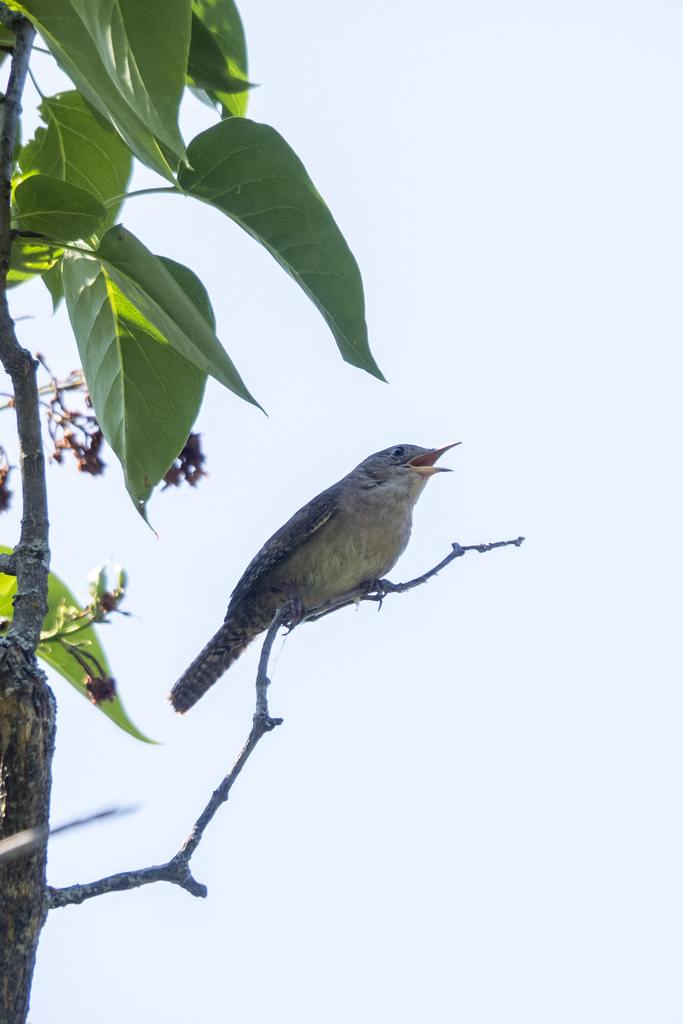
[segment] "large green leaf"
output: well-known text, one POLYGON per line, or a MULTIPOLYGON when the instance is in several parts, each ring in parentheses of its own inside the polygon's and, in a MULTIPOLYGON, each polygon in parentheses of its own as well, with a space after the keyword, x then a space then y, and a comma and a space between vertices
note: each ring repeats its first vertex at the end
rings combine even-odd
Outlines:
POLYGON ((225 116, 244 116, 248 101, 247 62, 246 46, 242 24, 238 11, 232 0, 192 0, 192 30, 188 69, 188 80, 190 84, 203 91, 211 102, 222 107, 225 116))
POLYGON ((191 32, 191 0, 89 0, 8 0, 8 6, 23 13, 32 21, 58 63, 83 95, 119 132, 138 159, 171 180, 178 165, 184 158, 184 145, 177 123, 178 109, 185 83, 191 32))
MULTIPOLYGON (((152 489, 160 482, 185 444, 201 404, 207 375, 178 353, 121 291, 97 259, 69 251, 63 262, 63 283, 67 306, 94 409, 103 434, 121 462, 127 489, 137 508, 143 514, 152 489)), ((198 278, 187 267, 157 258, 169 278, 207 325, 213 323, 213 314, 206 292, 198 278)))
POLYGON ((273 128, 242 118, 229 118, 197 136, 188 147, 189 167, 181 168, 178 181, 186 192, 220 209, 262 244, 303 289, 325 318, 346 361, 384 379, 369 349, 365 319, 362 280, 357 264, 342 234, 299 159, 282 137, 273 128))
MULTIPOLYGON (((86 673, 78 662, 58 640, 46 640, 39 643, 37 655, 65 678, 80 693, 90 701, 85 685, 86 673)), ((83 610, 63 582, 54 574, 50 572, 48 587, 48 613, 43 624, 43 635, 53 634, 64 607, 83 610)), ((154 742, 137 729, 126 713, 118 694, 113 701, 103 701, 95 706, 123 730, 139 740, 150 743, 154 742)), ((72 634, 72 643, 82 646, 83 651, 95 657, 108 676, 112 675, 106 656, 98 640, 94 627, 90 626, 72 634)), ((13 613, 13 598, 16 591, 16 578, 0 574, 0 617, 11 620, 13 613)), ((12 552, 11 548, 0 545, 0 552, 8 554, 12 552)))
POLYGON ((258 406, 244 384, 234 365, 205 317, 171 274, 161 259, 153 254, 130 232, 118 225, 107 232, 93 256, 103 265, 108 275, 120 290, 169 343, 172 347, 204 373, 208 373, 240 397, 258 406))
MULTIPOLYGON (((130 176, 132 161, 131 152, 111 126, 85 101, 79 92, 74 90, 45 98, 38 108, 45 126, 36 130, 34 138, 20 149, 18 161, 22 177, 37 173, 60 179, 86 190, 97 197, 104 204, 108 204, 124 193, 130 176)), ((108 213, 105 227, 113 226, 121 202, 107 206, 108 213)))
POLYGON ((96 232, 105 222, 107 215, 106 208, 95 195, 76 185, 42 174, 34 174, 20 182, 14 191, 15 214, 14 219, 19 228, 36 232, 62 242, 87 238, 96 232))

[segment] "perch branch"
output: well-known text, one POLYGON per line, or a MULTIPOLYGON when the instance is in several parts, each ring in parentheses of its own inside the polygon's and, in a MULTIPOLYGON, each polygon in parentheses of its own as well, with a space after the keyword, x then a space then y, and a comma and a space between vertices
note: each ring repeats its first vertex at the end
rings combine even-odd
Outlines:
POLYGON ((303 616, 297 616, 293 604, 287 603, 276 612, 266 634, 260 657, 256 680, 256 708, 250 733, 240 753, 229 772, 212 795, 204 810, 195 823, 177 854, 165 864, 120 873, 89 883, 48 890, 48 910, 76 903, 110 892, 128 890, 157 881, 164 881, 179 885, 194 896, 205 897, 208 889, 193 877, 188 863, 203 837, 206 828, 222 804, 227 801, 231 788, 261 737, 282 723, 282 719, 270 717, 267 700, 268 679, 267 672, 272 649, 278 630, 284 625, 293 628, 301 622, 313 620, 344 606, 362 600, 381 601, 388 593, 403 593, 426 582, 457 558, 469 551, 487 552, 495 548, 512 545, 520 546, 525 538, 520 537, 514 540, 467 546, 453 543, 451 552, 436 566, 421 576, 406 583, 394 584, 387 580, 375 581, 370 592, 367 585, 345 595, 337 601, 306 611, 303 616))
POLYGON ((362 584, 353 590, 332 601, 307 610, 300 621, 314 621, 340 608, 363 601, 379 602, 380 606, 385 596, 392 593, 404 593, 427 582, 455 560, 470 551, 485 553, 494 549, 509 546, 520 547, 526 538, 520 536, 517 539, 463 546, 456 542, 452 542, 452 551, 432 569, 408 582, 396 584, 384 579, 362 584))

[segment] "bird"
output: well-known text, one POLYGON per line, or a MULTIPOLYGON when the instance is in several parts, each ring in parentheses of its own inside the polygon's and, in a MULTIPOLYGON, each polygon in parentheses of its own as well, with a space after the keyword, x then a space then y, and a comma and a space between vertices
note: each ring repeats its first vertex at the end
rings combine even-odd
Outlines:
POLYGON ((268 628, 276 612, 286 603, 297 609, 296 621, 301 621, 307 611, 331 604, 363 586, 368 594, 378 589, 381 578, 389 572, 405 549, 411 533, 413 509, 430 476, 448 469, 434 465, 440 456, 460 441, 431 449, 409 444, 399 444, 370 455, 347 475, 307 503, 266 542, 247 567, 233 591, 223 624, 170 690, 169 700, 174 710, 184 715, 207 692, 258 635, 268 628))

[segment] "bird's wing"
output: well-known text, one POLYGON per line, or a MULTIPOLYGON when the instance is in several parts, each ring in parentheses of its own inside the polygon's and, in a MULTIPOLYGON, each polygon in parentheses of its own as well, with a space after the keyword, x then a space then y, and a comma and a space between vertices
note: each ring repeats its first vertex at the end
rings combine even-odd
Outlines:
POLYGON ((250 563, 235 588, 231 596, 231 604, 242 597, 250 589, 307 540, 316 531, 332 518, 339 506, 339 485, 335 484, 304 506, 270 538, 250 563))

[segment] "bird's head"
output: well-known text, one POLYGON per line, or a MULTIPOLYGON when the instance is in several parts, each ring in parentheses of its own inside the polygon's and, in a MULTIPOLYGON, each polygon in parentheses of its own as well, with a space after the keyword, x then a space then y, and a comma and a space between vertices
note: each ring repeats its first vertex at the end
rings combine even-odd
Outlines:
POLYGON ((450 470, 435 464, 442 454, 461 442, 454 442, 432 449, 409 444, 399 444, 371 455, 358 466, 356 472, 365 477, 370 485, 379 486, 383 484, 399 488, 417 496, 424 486, 430 476, 436 473, 450 470))

